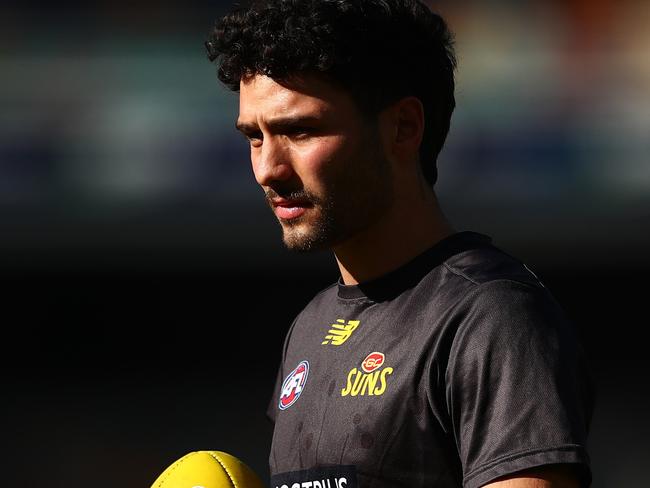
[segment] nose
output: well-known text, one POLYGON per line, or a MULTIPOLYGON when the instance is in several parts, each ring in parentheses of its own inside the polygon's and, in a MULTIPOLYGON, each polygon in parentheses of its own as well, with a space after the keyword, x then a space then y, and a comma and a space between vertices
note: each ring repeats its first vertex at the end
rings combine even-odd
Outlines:
POLYGON ((251 158, 256 181, 262 186, 271 186, 276 182, 289 180, 293 173, 289 152, 283 146, 282 142, 272 137, 266 137, 260 148, 256 148, 251 154, 251 158))

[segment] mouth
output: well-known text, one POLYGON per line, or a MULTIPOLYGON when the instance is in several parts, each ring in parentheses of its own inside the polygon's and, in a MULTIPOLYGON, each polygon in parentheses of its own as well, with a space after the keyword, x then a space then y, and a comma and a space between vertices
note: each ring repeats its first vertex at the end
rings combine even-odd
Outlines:
POLYGON ((296 219, 302 216, 308 209, 313 207, 313 204, 307 200, 301 199, 271 198, 270 202, 275 214, 280 220, 289 221, 296 219))

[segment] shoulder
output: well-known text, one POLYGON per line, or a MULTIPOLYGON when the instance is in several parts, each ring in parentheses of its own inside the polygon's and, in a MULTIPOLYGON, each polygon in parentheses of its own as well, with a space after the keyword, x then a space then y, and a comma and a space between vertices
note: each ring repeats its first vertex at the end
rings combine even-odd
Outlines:
POLYGON ((447 258, 427 277, 429 294, 436 308, 440 308, 442 298, 444 308, 449 308, 457 318, 462 315, 475 322, 483 315, 488 315, 493 318, 515 314, 536 313, 551 313, 559 316, 563 315, 560 305, 535 273, 523 262, 495 246, 490 244, 462 251, 447 258))
POLYGON ((516 349, 524 352, 534 345, 547 351, 570 344, 573 350, 577 345, 576 328, 552 293, 525 263, 492 245, 455 254, 443 263, 446 278, 443 285, 449 296, 453 296, 452 312, 448 323, 454 331, 453 350, 465 352, 486 353, 489 348, 506 351, 516 349))
POLYGON ((337 299, 337 292, 338 284, 334 282, 317 293, 303 308, 298 317, 299 318, 313 311, 321 311, 325 308, 331 308, 337 299))
POLYGON ((295 317, 287 332, 285 339, 285 352, 291 339, 297 335, 306 334, 310 334, 310 329, 314 323, 320 323, 323 317, 330 317, 336 309, 337 297, 337 284, 336 282, 319 291, 300 311, 295 317))
POLYGON ((533 348, 542 348, 547 352, 557 349, 560 345, 572 344, 573 350, 577 341, 575 326, 569 319, 560 305, 543 286, 509 279, 498 279, 484 282, 476 285, 461 299, 456 307, 457 325, 454 342, 455 349, 466 355, 468 351, 483 354, 511 351, 516 351, 518 355, 533 348))
POLYGON ((483 310, 492 316, 528 313, 526 312, 545 315, 550 314, 563 317, 564 313, 551 291, 547 288, 536 274, 525 263, 499 248, 491 244, 455 254, 442 263, 444 280, 442 284, 442 288, 450 288, 455 292, 456 304, 460 311, 465 310, 476 312, 483 310))
POLYGON ((450 272, 476 285, 486 284, 492 282, 515 282, 543 288, 543 285, 538 277, 525 263, 493 245, 488 245, 469 250, 453 255, 442 264, 450 272))
POLYGON ((448 323, 452 329, 446 373, 447 380, 464 390, 469 377, 483 376, 494 386, 508 379, 522 391, 527 391, 527 382, 533 378, 538 386, 547 385, 547 392, 555 388, 554 383, 556 375, 574 381, 573 385, 590 383, 590 372, 576 325, 568 316, 560 304, 551 293, 527 267, 513 259, 494 255, 491 250, 485 254, 494 258, 481 261, 495 265, 493 269, 476 267, 468 256, 462 257, 449 268, 462 275, 464 280, 471 283, 456 303, 448 323), (460 381, 454 382, 451 377, 456 377, 460 381))

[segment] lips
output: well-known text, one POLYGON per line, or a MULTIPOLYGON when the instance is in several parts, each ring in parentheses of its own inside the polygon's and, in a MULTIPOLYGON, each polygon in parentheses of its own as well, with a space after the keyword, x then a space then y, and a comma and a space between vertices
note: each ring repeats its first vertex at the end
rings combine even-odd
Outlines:
POLYGON ((310 202, 306 200, 299 200, 279 198, 272 198, 270 202, 277 217, 283 220, 290 220, 295 219, 303 215, 308 208, 312 206, 310 202))

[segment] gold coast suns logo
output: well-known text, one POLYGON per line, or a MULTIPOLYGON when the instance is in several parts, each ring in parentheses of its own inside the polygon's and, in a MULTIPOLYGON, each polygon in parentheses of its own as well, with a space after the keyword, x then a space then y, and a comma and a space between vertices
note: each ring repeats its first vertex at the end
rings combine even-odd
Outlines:
POLYGON ((346 387, 341 390, 341 396, 377 396, 381 395, 386 391, 387 385, 387 377, 393 373, 393 367, 383 367, 385 363, 386 359, 384 354, 380 352, 372 352, 361 362, 361 370, 354 368, 348 373, 346 387))

